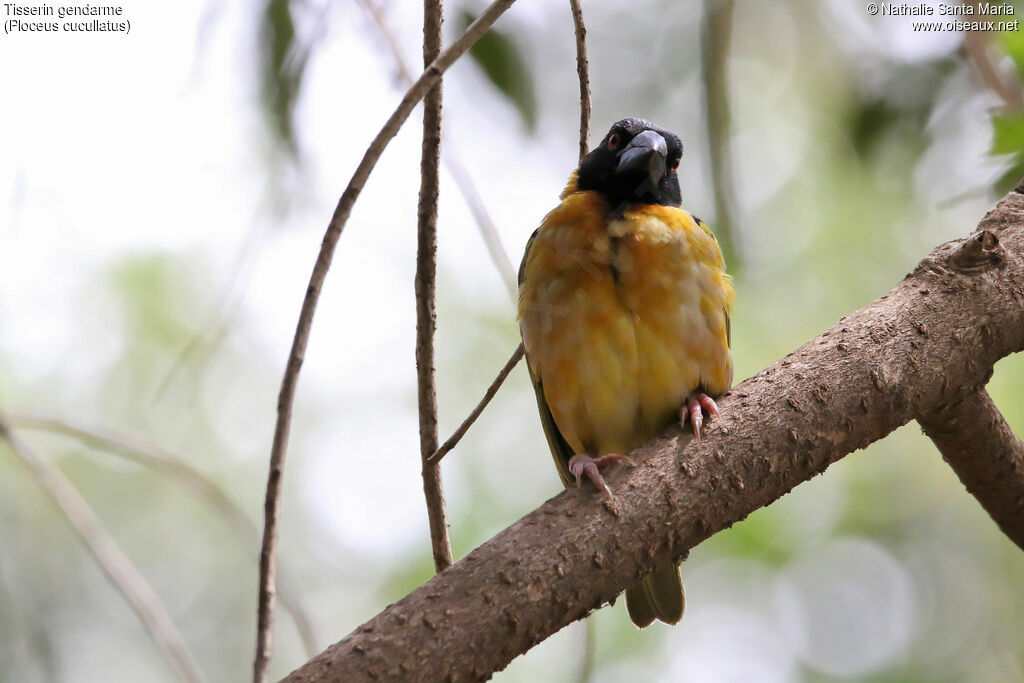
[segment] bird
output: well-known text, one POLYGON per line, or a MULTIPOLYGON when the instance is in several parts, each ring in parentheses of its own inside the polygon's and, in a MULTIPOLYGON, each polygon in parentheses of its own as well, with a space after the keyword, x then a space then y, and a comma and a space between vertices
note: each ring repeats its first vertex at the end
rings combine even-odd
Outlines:
MULTIPOLYGON (((529 238, 519 272, 518 318, 530 377, 534 387, 542 425, 562 483, 568 488, 586 477, 610 500, 615 497, 600 471, 617 464, 632 462, 627 453, 664 432, 674 422, 689 423, 699 442, 704 421, 720 414, 715 399, 730 388, 733 372, 730 319, 735 293, 719 244, 706 224, 683 208, 677 171, 684 150, 679 136, 641 118, 625 118, 613 124, 599 145, 592 149, 572 172, 556 206, 529 238)), ((642 629, 657 620, 675 625, 685 610, 685 596, 678 564, 659 566, 625 593, 630 620, 642 629)))

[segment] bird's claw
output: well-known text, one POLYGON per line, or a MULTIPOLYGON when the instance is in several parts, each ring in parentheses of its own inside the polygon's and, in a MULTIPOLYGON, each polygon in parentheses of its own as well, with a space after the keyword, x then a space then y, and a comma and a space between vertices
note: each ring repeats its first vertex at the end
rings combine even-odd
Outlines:
POLYGON ((568 461, 568 471, 575 477, 577 486, 579 486, 583 475, 587 476, 599 489, 603 491, 607 499, 611 500, 615 497, 599 470, 616 464, 625 463, 635 465, 634 461, 626 455, 610 454, 595 458, 585 454, 577 454, 568 461))
POLYGON ((680 412, 680 423, 685 426, 688 420, 692 425, 696 441, 701 442, 701 428, 704 422, 703 411, 706 410, 710 416, 719 417, 719 411, 716 402, 709 396, 701 392, 694 392, 687 397, 686 403, 680 412))

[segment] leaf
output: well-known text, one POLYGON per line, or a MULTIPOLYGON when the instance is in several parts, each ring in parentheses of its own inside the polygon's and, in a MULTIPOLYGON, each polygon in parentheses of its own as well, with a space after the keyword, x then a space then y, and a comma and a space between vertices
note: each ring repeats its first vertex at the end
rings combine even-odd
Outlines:
POLYGON ((1024 113, 1011 113, 1007 114, 996 114, 992 116, 993 134, 992 154, 1012 154, 1024 151, 1024 113))
MULTIPOLYGON (((532 76, 523 57, 523 52, 518 46, 513 34, 502 32, 492 28, 468 51, 471 59, 480 66, 490 81, 516 108, 528 131, 532 133, 536 129, 537 117, 537 106, 532 76)), ((458 23, 463 31, 476 19, 475 15, 464 9, 459 11, 458 23)))
POLYGON ((1018 184, 1024 177, 1024 154, 1018 154, 1011 160, 1011 164, 1007 169, 993 184, 995 191, 1004 194, 1008 192, 1018 184))
POLYGON ((992 118, 993 132, 992 155, 1012 155, 1008 161, 1008 167, 995 183, 995 189, 999 192, 1006 192, 1016 184, 1024 175, 1024 113, 1017 112, 1004 114, 993 114, 992 118))
POLYGON ((1018 76, 1024 81, 1024 32, 1017 30, 1004 30, 999 33, 995 42, 1012 60, 1016 67, 1018 76))
POLYGON ((262 75, 261 84, 261 97, 272 128, 278 139, 293 155, 297 151, 293 118, 295 104, 300 90, 310 48, 301 44, 296 33, 292 12, 291 0, 268 0, 261 14, 259 25, 259 46, 262 75))

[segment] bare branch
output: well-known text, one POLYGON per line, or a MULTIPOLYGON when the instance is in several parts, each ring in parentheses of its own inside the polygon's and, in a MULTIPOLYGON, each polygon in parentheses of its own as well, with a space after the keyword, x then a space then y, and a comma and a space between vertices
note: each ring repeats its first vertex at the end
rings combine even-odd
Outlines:
POLYGON ((430 456, 428 462, 433 464, 438 462, 455 447, 489 403, 505 380, 524 355, 524 347, 521 342, 500 371, 495 379, 486 391, 483 397, 470 414, 448 440, 430 456))
MULTIPOLYGON (((1014 75, 1004 76, 991 58, 989 52, 990 33, 986 31, 974 30, 965 30, 963 38, 963 52, 974 67, 983 84, 1001 99, 1006 106, 1012 109, 1021 109, 1024 105, 1024 91, 1021 86, 1020 80, 1014 75)), ((976 14, 982 14, 981 8, 982 2, 971 2, 976 14)))
POLYGON ((586 30, 580 0, 569 0, 574 23, 576 42, 576 57, 577 69, 580 91, 580 127, 579 160, 582 161, 589 149, 589 134, 591 111, 591 98, 589 74, 589 64, 586 45, 586 30))
POLYGON ((1024 551, 1024 481, 1024 444, 1012 431, 986 391, 982 388, 974 394, 961 397, 956 401, 941 405, 917 418, 924 431, 933 441, 966 488, 981 504, 1005 534, 1024 551))
MULTIPOLYGON (((604 504, 593 487, 566 490, 388 608, 288 677, 287 681, 406 681, 412 671, 421 680, 476 680, 485 678, 556 631, 613 599, 653 568, 682 559, 696 544, 775 500, 852 451, 863 448, 911 420, 979 390, 989 378, 996 360, 1024 349, 1024 195, 1014 191, 989 213, 975 236, 938 246, 912 273, 888 293, 734 389, 719 402, 722 414, 699 444, 677 428, 631 454, 639 466, 610 475, 616 500, 604 504)), ((1024 515, 1009 522, 1024 528, 1024 515)))
MULTIPOLYGON (((491 259, 498 270, 511 296, 515 298, 517 292, 516 273, 511 261, 501 242, 497 229, 470 175, 449 146, 442 149, 442 159, 472 215, 477 225, 491 259)), ((397 39, 391 30, 379 6, 372 0, 358 0, 387 43, 399 75, 409 85, 413 83, 413 78, 399 47, 397 39)))
MULTIPOLYGON (((451 565, 453 559, 447 523, 441 476, 439 465, 429 462, 430 455, 436 450, 438 437, 434 358, 434 337, 436 326, 436 273, 437 223, 442 115, 442 81, 427 93, 424 102, 423 132, 421 162, 421 183, 419 196, 417 230, 418 238, 415 284, 417 319, 417 339, 415 352, 417 375, 420 442, 423 483, 435 569, 440 572, 451 565)), ((425 65, 429 65, 440 53, 443 9, 441 0, 424 0, 423 56, 425 65)))
POLYGON ((413 83, 414 77, 404 57, 397 37, 391 29, 381 8, 374 0, 356 0, 375 25, 387 44, 396 68, 401 79, 409 85, 413 83))
MULTIPOLYGON (((580 0, 570 0, 575 29, 577 53, 577 70, 580 88, 580 135, 579 158, 581 162, 588 150, 589 130, 591 111, 591 97, 589 81, 589 65, 586 49, 586 33, 580 0)), ((512 370, 524 356, 524 347, 521 343, 486 391, 483 398, 455 432, 427 461, 431 463, 438 463, 457 444, 483 411, 512 370)), ((512 268, 510 262, 507 269, 512 273, 512 268)), ((515 282, 513 274, 510 281, 515 282)))
POLYGON ((35 479, 57 506, 113 585, 126 599, 157 645, 170 659, 181 677, 185 680, 198 683, 203 677, 191 653, 161 599, 104 527, 89 505, 59 469, 27 447, 9 428, 6 418, 0 415, 0 441, 6 441, 16 455, 29 469, 35 479))
POLYGON ((515 301, 518 290, 516 279, 516 271, 502 243, 496 227, 471 177, 459 159, 449 151, 444 151, 442 157, 454 182, 459 189, 477 225, 491 260, 499 272, 512 300, 515 301))
MULTIPOLYGON (((14 411, 7 414, 8 423, 14 428, 46 431, 75 439, 87 446, 131 461, 167 475, 205 504, 222 518, 248 553, 259 547, 259 530, 246 514, 215 481, 189 465, 185 460, 157 445, 138 437, 114 431, 87 427, 50 415, 14 411)), ((297 592, 284 577, 279 577, 279 588, 282 605, 292 618, 305 650, 311 657, 319 650, 310 619, 301 606, 297 592)))
POLYGON ((295 392, 319 296, 333 257, 335 247, 357 198, 388 143, 397 133, 415 106, 441 78, 442 74, 484 34, 516 0, 494 0, 466 30, 460 37, 431 63, 407 92, 394 112, 371 143, 339 201, 325 233, 304 298, 278 398, 277 415, 270 460, 264 508, 264 529, 261 549, 256 648, 253 669, 255 683, 264 683, 272 649, 272 618, 275 594, 276 554, 281 491, 295 392))
POLYGON ((729 97, 728 59, 731 40, 734 0, 704 0, 701 34, 701 67, 711 178, 714 195, 715 213, 715 230, 721 241, 726 260, 734 270, 738 266, 739 236, 733 216, 735 197, 729 139, 731 120, 729 97))

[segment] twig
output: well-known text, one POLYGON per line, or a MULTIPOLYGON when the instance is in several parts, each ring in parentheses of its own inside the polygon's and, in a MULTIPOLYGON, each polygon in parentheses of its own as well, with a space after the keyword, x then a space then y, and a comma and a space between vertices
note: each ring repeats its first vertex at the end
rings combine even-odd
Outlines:
POLYGON ((980 503, 1005 534, 1024 550, 1024 472, 1024 444, 1012 431, 986 391, 982 389, 959 400, 941 406, 936 410, 920 416, 918 420, 924 431, 933 441, 966 488, 980 503))
MULTIPOLYGON (((415 352, 417 376, 419 424, 423 484, 435 569, 439 573, 452 564, 451 542, 448 531, 441 475, 438 465, 428 462, 430 455, 436 450, 438 437, 434 355, 434 336, 436 328, 436 266, 440 149, 441 144, 443 81, 439 82, 425 95, 421 160, 421 182, 418 207, 417 226, 418 239, 415 290, 417 319, 415 352)), ((424 0, 423 53, 424 65, 428 66, 440 54, 443 13, 442 0, 424 0)))
POLYGON ((704 0, 701 34, 701 67, 711 175, 715 208, 715 231, 720 238, 727 263, 734 271, 740 265, 738 261, 740 236, 732 215, 732 209, 735 205, 731 156, 729 152, 729 134, 731 123, 728 82, 728 58, 731 39, 734 0, 704 0))
POLYGON ((502 243, 497 230, 476 187, 469 174, 456 156, 448 150, 444 150, 441 155, 453 180, 463 196, 467 206, 473 216, 490 257, 500 275, 514 303, 518 290, 516 279, 516 271, 502 243))
POLYGON ((398 72, 403 81, 410 85, 413 81, 413 75, 406 61, 396 36, 388 24, 383 12, 374 0, 356 0, 369 16, 377 28, 387 44, 398 72))
MULTIPOLYGON (((580 0, 570 0, 575 29, 577 53, 577 70, 580 88, 580 137, 579 158, 581 162, 588 150, 589 129, 591 110, 591 97, 589 81, 589 66, 586 50, 586 33, 580 0)), ((484 396, 467 418, 446 442, 429 457, 428 463, 437 463, 458 443, 486 407, 512 370, 524 356, 524 346, 520 344, 487 390, 484 396)))
POLYGON ((0 416, 0 439, 7 442, 15 454, 29 469, 38 483, 55 503, 113 585, 127 600, 158 646, 168 656, 183 679, 197 683, 204 678, 184 640, 158 595, 118 545, 77 490, 55 466, 32 451, 11 431, 4 417, 0 416))
POLYGON ((524 347, 521 342, 486 391, 483 397, 470 414, 442 446, 433 453, 427 461, 432 464, 436 464, 449 452, 455 447, 492 399, 505 380, 524 355, 524 347))
MULTIPOLYGON (((1021 82, 1014 76, 1005 79, 999 72, 997 67, 992 61, 988 52, 989 32, 974 30, 964 31, 963 44, 964 53, 973 64, 980 78, 985 86, 999 97, 1008 108, 1020 110, 1024 105, 1024 91, 1022 91, 1021 82)), ((981 2, 972 2, 976 15, 980 13, 981 2)))
POLYGON ((586 32, 580 0, 569 0, 574 23, 576 42, 576 60, 580 91, 580 128, 579 159, 581 162, 589 150, 589 132, 591 112, 591 97, 589 77, 589 65, 586 44, 586 32))
MULTIPOLYGON (((501 242, 497 229, 470 175, 448 145, 443 148, 441 157, 472 215, 477 225, 491 259, 498 270, 511 296, 514 300, 517 292, 516 273, 511 261, 501 242)), ((413 77, 403 56, 396 37, 390 28, 378 5, 372 0, 358 0, 387 43, 397 70, 401 78, 408 85, 412 85, 413 77)), ((443 133, 442 140, 450 136, 443 133)))
POLYGON ((1004 105, 1016 109, 1021 108, 1024 103, 1020 90, 1005 82, 1003 78, 998 72, 987 52, 987 34, 979 31, 965 31, 963 42, 964 51, 973 65, 979 77, 984 85, 1001 99, 1004 105))
MULTIPOLYGON (((286 681, 406 681, 411 661, 419 680, 482 680, 558 630, 605 604, 655 567, 682 559, 693 547, 816 476, 849 453, 861 449, 923 414, 983 387, 999 358, 1024 350, 1024 193, 1012 192, 987 216, 980 247, 969 247, 976 237, 941 245, 886 294, 740 385, 720 401, 721 414, 700 444, 674 426, 660 438, 630 453, 639 466, 609 474, 616 496, 614 507, 603 505, 593 486, 564 491, 395 603, 293 673, 286 681), (998 244, 987 251, 983 245, 998 234, 998 244)), ((1024 511, 1014 522, 1024 529, 1024 511)))
MULTIPOLYGON (((87 446, 128 460, 166 474, 223 518, 247 552, 259 546, 259 529, 216 482, 191 466, 183 459, 155 444, 127 434, 77 425, 67 420, 44 414, 11 411, 7 416, 9 426, 24 430, 40 430, 75 439, 87 446)), ((319 650, 309 616, 303 611, 298 597, 299 593, 282 576, 279 580, 282 605, 292 618, 305 651, 311 656, 319 650)))
POLYGON ((495 0, 422 74, 408 91, 370 145, 339 200, 325 233, 304 298, 278 398, 277 415, 270 460, 264 508, 264 530, 261 548, 256 650, 253 667, 254 683, 265 683, 272 649, 272 618, 275 588, 276 554, 282 480, 296 387, 321 289, 331 264, 335 247, 356 200, 388 143, 397 133, 415 106, 440 79, 442 74, 484 34, 516 0, 495 0))

